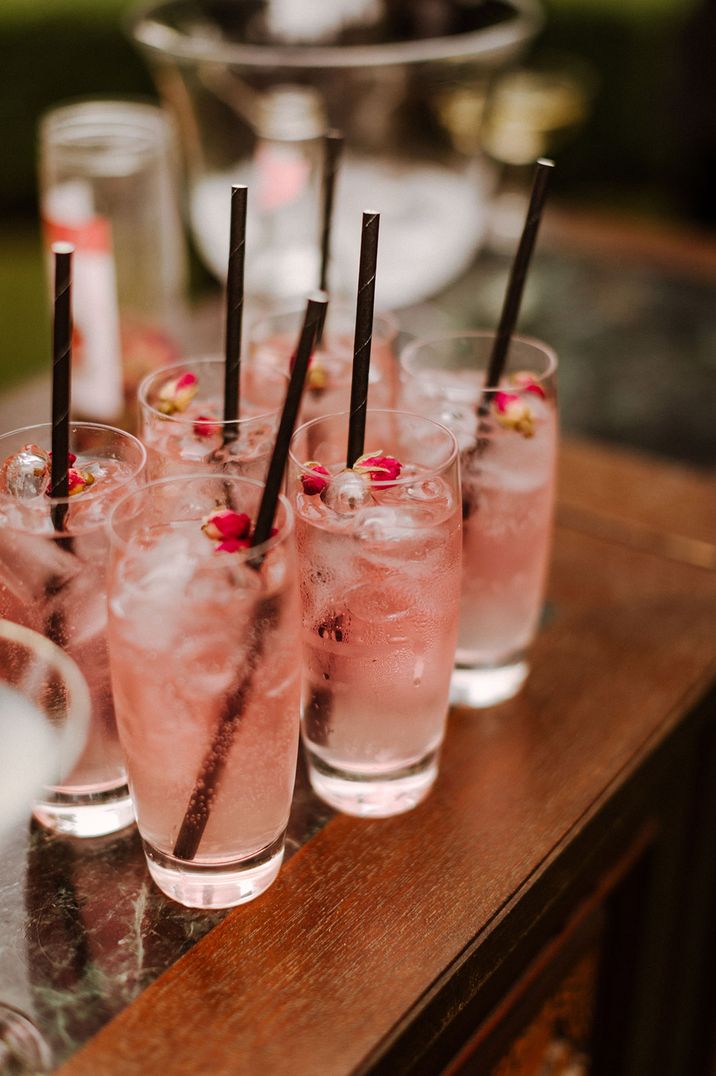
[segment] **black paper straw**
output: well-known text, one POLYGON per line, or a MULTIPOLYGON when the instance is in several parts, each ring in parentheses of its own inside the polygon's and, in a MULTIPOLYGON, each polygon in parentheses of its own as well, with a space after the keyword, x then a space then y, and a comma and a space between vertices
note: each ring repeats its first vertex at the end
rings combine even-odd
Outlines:
POLYGON ((247 204, 247 186, 234 184, 231 189, 231 218, 226 303, 224 406, 224 418, 223 439, 224 444, 234 441, 238 436, 237 421, 240 411, 240 377, 242 324, 244 297, 244 274, 247 204))
MULTIPOLYGON (((253 680, 264 651, 267 634, 278 622, 280 612, 279 599, 275 594, 259 598, 249 630, 249 642, 240 675, 226 699, 211 743, 202 761, 174 846, 174 856, 189 861, 195 857, 217 796, 222 776, 237 728, 242 718, 253 687, 253 680)), ((299 409, 308 365, 314 346, 317 325, 325 313, 327 298, 322 292, 309 298, 289 384, 252 540, 252 546, 258 546, 269 538, 275 515, 290 443, 299 409)), ((261 557, 248 562, 257 570, 261 564, 261 557)))
POLYGON ((264 491, 258 513, 252 541, 252 546, 258 546, 268 539, 273 523, 286 465, 290 441, 293 433, 301 401, 308 366, 315 344, 315 337, 318 325, 324 319, 328 298, 325 293, 320 291, 312 294, 308 299, 303 323, 296 351, 296 358, 292 370, 277 434, 265 481, 264 491))
POLYGON ((485 384, 479 406, 479 413, 484 414, 488 411, 490 391, 497 387, 503 374, 511 341, 519 314, 525 283, 541 220, 549 183, 554 169, 554 161, 540 158, 537 163, 526 217, 518 247, 511 269, 498 327, 489 361, 485 384))
MULTIPOLYGON (((71 348, 72 336, 71 293, 73 245, 66 243, 57 243, 52 246, 54 262, 53 347, 52 402, 52 446, 50 491, 53 498, 68 498, 68 481, 69 430, 71 395, 71 348)), ((67 508, 66 504, 52 506, 51 514, 54 528, 59 531, 63 530, 67 508)))
POLYGON ((373 325, 375 286, 380 216, 378 212, 368 211, 363 213, 356 314, 349 424, 346 467, 351 468, 364 451, 365 428, 373 325))
POLYGON ((328 274, 330 259, 330 249, 336 176, 344 143, 343 133, 335 129, 329 129, 324 138, 324 161, 322 185, 322 220, 321 243, 321 258, 319 288, 323 290, 327 290, 328 274))

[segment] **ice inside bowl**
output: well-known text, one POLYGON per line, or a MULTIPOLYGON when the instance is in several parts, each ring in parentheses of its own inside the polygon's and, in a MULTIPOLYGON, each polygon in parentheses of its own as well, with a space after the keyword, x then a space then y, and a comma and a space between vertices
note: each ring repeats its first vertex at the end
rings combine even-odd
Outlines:
POLYGON ((317 285, 318 276, 319 199, 323 133, 329 125, 345 132, 346 146, 337 190, 330 282, 332 294, 352 295, 356 283, 361 210, 368 208, 382 212, 377 297, 382 308, 405 306, 435 293, 467 267, 482 242, 493 173, 480 148, 480 121, 491 78, 519 54, 541 24, 537 0, 250 0, 164 0, 136 14, 131 31, 148 58, 163 98, 178 116, 187 165, 191 224, 202 258, 219 279, 224 276, 228 252, 229 187, 233 181, 249 185, 247 287, 253 294, 273 298, 295 296, 317 285))

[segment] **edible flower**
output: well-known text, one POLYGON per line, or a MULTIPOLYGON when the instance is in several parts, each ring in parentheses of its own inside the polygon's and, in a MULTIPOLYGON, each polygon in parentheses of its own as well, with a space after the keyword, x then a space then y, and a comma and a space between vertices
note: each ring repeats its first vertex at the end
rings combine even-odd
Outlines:
POLYGON ((378 453, 367 453, 360 457, 354 465, 353 469, 359 473, 368 474, 372 482, 391 482, 398 478, 402 469, 402 464, 396 458, 378 453))
POLYGON ((159 391, 157 409, 165 415, 169 415, 179 412, 184 412, 198 391, 198 377, 192 372, 188 371, 177 378, 172 379, 164 383, 159 391))
POLYGON ((505 428, 513 429, 526 437, 533 437, 535 430, 534 415, 528 403, 520 395, 498 391, 493 398, 493 412, 499 424, 505 428))
POLYGON ((546 399, 546 394, 542 386, 535 375, 528 371, 512 372, 509 377, 510 384, 524 391, 531 392, 543 399, 546 399))
POLYGON ((315 393, 323 392, 328 387, 328 375, 326 369, 315 358, 311 360, 307 373, 306 380, 306 387, 315 393))
MULTIPOLYGON (((71 467, 68 471, 68 492, 69 496, 74 496, 83 492, 96 481, 95 476, 91 471, 83 471, 79 469, 71 467)), ((72 461, 76 460, 75 456, 72 461)))
POLYGON ((193 432, 196 437, 202 439, 209 439, 219 432, 220 426, 212 416, 203 415, 199 415, 193 425, 193 432))
POLYGON ((312 460, 302 464, 306 469, 310 469, 311 474, 301 474, 300 479, 304 493, 310 496, 322 493, 326 488, 330 479, 330 472, 318 462, 312 460))
POLYGON ((251 521, 249 515, 224 508, 215 510, 204 518, 202 525, 202 530, 208 538, 217 542, 216 551, 233 552, 248 548, 250 544, 251 521))

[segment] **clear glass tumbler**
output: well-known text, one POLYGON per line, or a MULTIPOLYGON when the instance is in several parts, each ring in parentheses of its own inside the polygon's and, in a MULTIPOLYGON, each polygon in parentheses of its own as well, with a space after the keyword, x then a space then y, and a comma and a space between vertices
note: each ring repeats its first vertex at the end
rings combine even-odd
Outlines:
MULTIPOLYGON (((355 303, 331 301, 328 306, 325 328, 320 346, 312 357, 307 376, 301 412, 303 422, 348 408, 350 401, 356 310, 355 303)), ((269 363, 282 370, 288 370, 302 322, 303 310, 299 305, 268 314, 255 320, 250 326, 249 345, 251 360, 269 363)), ((374 316, 371 352, 369 403, 371 407, 390 408, 394 406, 397 378, 395 348, 398 332, 397 322, 391 314, 379 313, 374 316)))
POLYGON ((73 275, 73 406, 79 418, 124 425, 133 421, 138 383, 148 371, 182 358, 180 329, 186 285, 186 255, 178 189, 178 153, 174 126, 167 114, 153 104, 132 100, 81 100, 55 107, 44 116, 39 127, 39 184, 44 236, 48 252, 53 241, 69 241, 75 248, 73 275))
POLYGON ((401 355, 403 404, 450 426, 459 442, 463 497, 463 573, 460 630, 451 694, 452 702, 478 708, 502 701, 518 693, 528 674, 527 652, 538 629, 549 563, 553 523, 558 426, 556 391, 557 357, 551 348, 537 340, 515 337, 512 341, 505 373, 499 385, 484 387, 494 333, 477 331, 414 342, 401 355), (485 414, 478 418, 479 401, 485 401, 485 414))
POLYGON ((45 786, 62 784, 80 756, 86 742, 90 718, 90 700, 87 684, 77 665, 61 648, 39 633, 9 620, 0 620, 0 845, 5 834, 26 815, 30 815, 33 805, 45 786))
POLYGON ((222 421, 225 364, 222 358, 203 358, 168 367, 147 376, 139 388, 140 434, 148 453, 147 472, 149 480, 207 470, 263 479, 268 465, 288 384, 288 374, 267 363, 255 362, 241 364, 241 418, 224 425, 222 421), (224 443, 224 428, 229 435, 224 443))
POLYGON ((281 864, 295 776, 299 725, 299 663, 296 656, 298 621, 292 509, 281 497, 274 534, 264 545, 248 550, 248 534, 263 492, 262 484, 242 477, 205 475, 164 478, 121 500, 111 518, 113 551, 110 593, 110 649, 118 721, 138 823, 151 876, 166 895, 188 907, 227 908, 256 898, 275 880, 281 864))
POLYGON ((47 786, 34 808, 35 817, 48 828, 77 837, 94 837, 113 832, 133 823, 133 813, 114 717, 106 636, 106 573, 109 544, 106 522, 110 508, 126 490, 136 488, 142 477, 146 456, 142 443, 128 433, 105 426, 80 423, 70 425, 73 494, 65 499, 52 498, 45 492, 49 479, 47 459, 51 444, 51 426, 43 425, 23 428, 0 437, 0 616, 40 632, 74 658, 90 687, 92 714, 88 741, 75 766, 57 783, 47 786))
POLYGON ((435 780, 445 727, 458 624, 461 556, 461 505, 457 444, 450 430, 422 416, 392 411, 367 411, 366 454, 351 471, 345 469, 348 414, 328 416, 303 425, 293 437, 289 461, 289 489, 295 508, 303 623, 302 733, 312 786, 319 796, 341 811, 358 816, 388 816, 410 810, 427 795, 435 780))

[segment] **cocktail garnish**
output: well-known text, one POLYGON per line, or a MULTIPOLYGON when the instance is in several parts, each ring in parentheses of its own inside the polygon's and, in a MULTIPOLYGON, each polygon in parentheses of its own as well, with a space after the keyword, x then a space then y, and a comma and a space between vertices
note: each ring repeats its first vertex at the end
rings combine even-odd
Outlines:
POLYGON ((317 395, 323 393, 328 386, 329 377, 325 367, 314 357, 311 361, 307 374, 306 383, 307 389, 317 395))
POLYGON ((189 371, 176 378, 166 381, 159 390, 157 408, 160 412, 166 415, 184 412, 198 391, 198 378, 193 372, 189 371))
POLYGON ((216 551, 233 552, 249 548, 251 531, 251 518, 245 513, 241 513, 228 509, 217 509, 205 517, 202 523, 202 530, 207 537, 218 543, 215 547, 216 551))
POLYGON ((193 431, 195 436, 200 439, 209 439, 216 435, 221 429, 221 425, 212 416, 204 415, 199 415, 193 425, 193 431))
POLYGON ((546 399, 546 394, 536 375, 528 371, 518 371, 510 374, 508 379, 510 384, 524 391, 531 392, 543 399, 546 399))
POLYGON ((15 497, 23 499, 42 495, 49 488, 50 474, 50 454, 35 444, 26 444, 19 451, 6 458, 0 471, 0 488, 15 497))
POLYGON ((524 437, 533 437, 535 430, 534 413, 527 402, 518 394, 499 391, 494 394, 492 401, 492 410, 499 424, 505 428, 512 429, 518 432, 524 437))
POLYGON ((372 482, 384 483, 393 481, 399 477, 402 469, 402 462, 391 456, 383 455, 379 453, 366 453, 359 458, 354 465, 353 470, 363 474, 368 474, 372 482))
POLYGON ((70 468, 68 471, 68 492, 71 497, 84 492, 89 486, 93 485, 96 480, 95 475, 90 471, 83 471, 77 468, 70 468))
POLYGON ((310 469, 314 473, 308 474, 301 474, 300 479, 304 493, 310 496, 316 495, 322 493, 327 486, 330 479, 330 472, 318 462, 312 460, 302 464, 306 469, 310 469))

